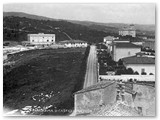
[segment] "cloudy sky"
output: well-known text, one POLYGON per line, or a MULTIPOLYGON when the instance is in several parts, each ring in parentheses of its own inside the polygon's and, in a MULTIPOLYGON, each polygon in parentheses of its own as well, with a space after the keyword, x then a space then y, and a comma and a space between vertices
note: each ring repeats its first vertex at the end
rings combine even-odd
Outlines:
POLYGON ((10 11, 18 12, 22 12, 43 16, 60 19, 80 20, 83 21, 90 21, 108 23, 123 23, 142 24, 155 24, 155 4, 41 4, 43 3, 36 4, 32 3, 28 4, 29 3, 25 4, 21 4, 4 4, 3 7, 3 11, 6 12, 12 12, 10 11))

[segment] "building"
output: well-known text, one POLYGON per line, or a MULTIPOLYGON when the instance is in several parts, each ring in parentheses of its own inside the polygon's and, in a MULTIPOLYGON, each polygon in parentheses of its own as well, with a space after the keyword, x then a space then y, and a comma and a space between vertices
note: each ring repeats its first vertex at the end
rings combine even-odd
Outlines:
POLYGON ((115 37, 111 36, 108 36, 104 37, 104 38, 103 42, 107 45, 112 43, 112 41, 116 39, 115 37))
POLYGON ((141 46, 136 45, 129 42, 121 42, 119 43, 114 43, 112 46, 112 52, 111 50, 112 57, 114 61, 117 61, 122 58, 131 56, 136 55, 136 53, 140 52, 141 50, 141 46))
POLYGON ((131 68, 135 71, 136 71, 140 74, 144 73, 144 72, 148 75, 152 73, 153 74, 155 75, 155 59, 150 57, 142 56, 144 55, 136 54, 138 55, 122 58, 122 60, 123 62, 126 67, 127 68, 131 68))
POLYGON ((129 43, 130 41, 130 39, 126 39, 123 37, 124 38, 120 38, 113 41, 115 43, 129 43))
POLYGON ((136 45, 141 45, 142 46, 144 42, 143 39, 135 37, 127 36, 122 36, 120 37, 119 38, 119 39, 114 40, 114 43, 124 42, 128 42, 132 43, 136 45))
POLYGON ((125 27, 120 30, 119 31, 119 35, 122 36, 129 36, 136 37, 136 30, 134 26, 135 25, 130 25, 129 27, 125 27))
POLYGON ((143 45, 143 40, 136 37, 126 36, 121 36, 117 38, 112 41, 111 40, 109 44, 105 44, 107 45, 109 51, 111 52, 112 50, 113 44, 120 43, 130 43, 141 46, 143 45))
POLYGON ((87 47, 87 42, 80 40, 67 40, 63 41, 58 42, 62 45, 64 45, 64 47, 69 47, 67 48, 76 47, 87 47))
POLYGON ((115 87, 116 89, 116 82, 114 81, 101 81, 103 82, 96 83, 96 84, 83 89, 74 93, 74 111, 76 115, 86 114, 88 113, 92 113, 96 108, 109 105, 111 108, 116 101, 116 92, 117 94, 115 87))
POLYGON ((40 45, 48 45, 55 44, 55 34, 48 34, 41 33, 37 34, 28 34, 28 41, 31 43, 29 44, 40 45))
POLYGON ((142 46, 144 42, 142 41, 132 41, 134 42, 130 42, 136 45, 138 45, 142 46))

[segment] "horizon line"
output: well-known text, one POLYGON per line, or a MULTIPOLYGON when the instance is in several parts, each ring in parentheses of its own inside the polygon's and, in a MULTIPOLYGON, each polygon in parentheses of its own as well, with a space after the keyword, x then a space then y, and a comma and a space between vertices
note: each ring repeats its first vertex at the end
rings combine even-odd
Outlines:
MULTIPOLYGON (((3 14, 4 12, 9 13, 14 13, 12 12, 17 13, 22 13, 30 15, 34 15, 40 17, 45 17, 49 19, 52 19, 55 20, 53 19, 58 20, 70 21, 68 22, 73 21, 86 22, 100 23, 105 24, 128 24, 141 25, 154 25, 155 27, 156 24, 150 24, 152 23, 148 24, 134 23, 129 23, 115 22, 102 22, 94 21, 84 20, 70 19, 58 18, 54 18, 47 16, 40 15, 36 14, 33 14, 25 12, 11 11, 4 11, 3 9, 3 14)), ((156 21, 154 22, 156 23, 156 21)))

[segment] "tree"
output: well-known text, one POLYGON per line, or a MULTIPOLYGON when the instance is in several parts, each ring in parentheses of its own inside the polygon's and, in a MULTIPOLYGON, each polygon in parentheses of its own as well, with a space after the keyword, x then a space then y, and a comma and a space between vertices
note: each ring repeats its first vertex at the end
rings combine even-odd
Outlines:
POLYGON ((128 73, 126 74, 134 74, 134 72, 132 68, 128 68, 126 72, 128 73))
POLYGON ((147 73, 146 72, 142 72, 141 75, 146 75, 147 73))
POLYGON ((152 73, 148 74, 151 75, 155 75, 152 73))
POLYGON ((133 82, 136 83, 137 81, 137 79, 134 79, 133 82))
POLYGON ((3 46, 7 46, 11 43, 7 42, 3 44, 3 46))
POLYGON ((120 69, 116 71, 116 75, 120 75, 123 74, 123 70, 120 69))
POLYGON ((139 75, 139 74, 136 70, 134 73, 135 75, 139 75))
POLYGON ((129 82, 133 82, 133 79, 131 78, 127 81, 129 82))
POLYGON ((123 65, 123 61, 120 59, 119 58, 118 65, 123 65))

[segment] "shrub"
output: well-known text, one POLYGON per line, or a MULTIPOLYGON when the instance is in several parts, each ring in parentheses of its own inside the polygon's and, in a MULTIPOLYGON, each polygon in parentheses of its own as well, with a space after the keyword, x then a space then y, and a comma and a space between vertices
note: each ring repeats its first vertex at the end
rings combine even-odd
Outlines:
POLYGON ((123 61, 120 59, 119 58, 118 65, 123 65, 123 61))
POLYGON ((127 74, 134 74, 134 72, 132 68, 128 68, 126 71, 127 74))
POLYGON ((134 73, 135 75, 139 75, 139 74, 136 70, 134 73))
POLYGON ((133 79, 132 78, 127 81, 129 82, 133 82, 133 79))
POLYGON ((132 82, 136 83, 137 81, 137 79, 133 79, 135 80, 132 82))
POLYGON ((146 75, 147 73, 146 72, 142 72, 141 75, 146 75))
POLYGON ((3 44, 3 46, 7 46, 11 43, 7 42, 3 44))
POLYGON ((120 75, 125 73, 125 70, 121 69, 119 69, 116 71, 116 75, 120 75))
POLYGON ((152 73, 148 74, 151 75, 155 75, 152 73))

